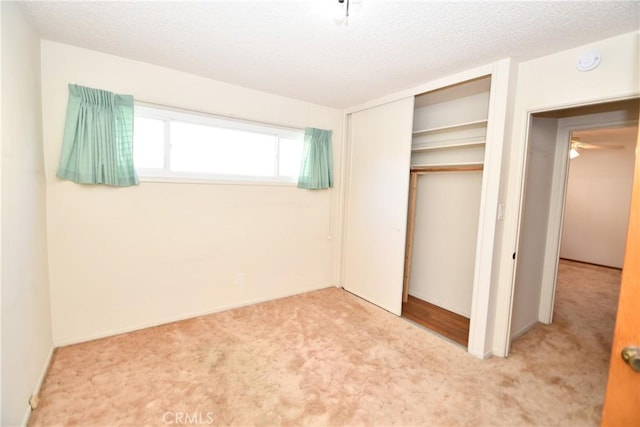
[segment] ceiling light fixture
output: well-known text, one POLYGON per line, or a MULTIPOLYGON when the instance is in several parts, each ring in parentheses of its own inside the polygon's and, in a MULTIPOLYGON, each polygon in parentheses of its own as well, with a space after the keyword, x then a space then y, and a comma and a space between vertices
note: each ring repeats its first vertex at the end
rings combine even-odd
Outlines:
POLYGON ((359 7, 361 4, 361 0, 338 0, 336 14, 334 18, 336 25, 348 25, 349 21, 350 12, 352 11, 353 6, 359 7))
POLYGON ((569 154, 569 158, 572 160, 580 156, 580 152, 576 149, 577 148, 571 147, 569 154))
POLYGON ((581 155, 580 149, 582 148, 578 139, 579 138, 572 138, 570 144, 569 159, 572 160, 576 158, 581 155))

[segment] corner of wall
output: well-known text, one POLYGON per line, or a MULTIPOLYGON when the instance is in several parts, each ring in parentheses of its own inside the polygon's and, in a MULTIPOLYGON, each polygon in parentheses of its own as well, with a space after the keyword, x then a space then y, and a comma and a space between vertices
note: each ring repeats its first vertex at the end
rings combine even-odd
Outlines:
POLYGON ((40 67, 40 40, 17 2, 1 2, 2 58, 2 184, 1 195, 2 249, 2 344, 2 425, 17 425, 26 423, 30 410, 28 402, 34 391, 38 390, 45 376, 53 349, 51 324, 46 242, 45 194, 42 149, 42 123, 40 67))
MULTIPOLYGON (((45 361, 40 369, 40 373, 36 382, 35 387, 31 395, 32 396, 38 396, 42 386, 52 360, 55 348, 52 344, 45 361)), ((28 404, 26 410, 22 419, 22 426, 27 426, 31 415, 34 409, 28 404)))

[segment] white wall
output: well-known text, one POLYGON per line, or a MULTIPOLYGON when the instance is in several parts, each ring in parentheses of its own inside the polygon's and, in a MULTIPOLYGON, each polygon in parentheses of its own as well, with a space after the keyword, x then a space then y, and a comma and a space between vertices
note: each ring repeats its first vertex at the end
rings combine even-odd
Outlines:
POLYGON ((560 254, 562 258, 621 268, 623 263, 628 221, 635 156, 635 136, 624 142, 624 150, 583 150, 581 155, 570 162, 560 254))
MULTIPOLYGON (((554 108, 560 106, 571 106, 593 102, 630 96, 639 92, 639 75, 638 70, 639 48, 638 44, 639 32, 633 32, 622 35, 521 63, 519 69, 517 92, 517 112, 521 114, 525 110, 554 108), (575 65, 581 54, 595 49, 601 53, 602 60, 600 65, 594 70, 587 72, 578 71, 575 65)), ((523 128, 513 130, 521 140, 523 128)), ((520 116, 515 118, 522 124, 524 117, 520 116)))
POLYGON ((549 109, 556 109, 634 96, 640 94, 639 65, 639 31, 603 40, 529 61, 519 64, 509 167, 509 173, 503 176, 502 183, 508 186, 505 201, 505 221, 501 248, 499 284, 494 337, 494 354, 506 354, 509 332, 507 327, 510 323, 514 265, 511 255, 516 249, 517 234, 519 220, 522 183, 529 113, 549 109), (599 67, 589 72, 579 72, 574 65, 581 54, 592 49, 597 49, 601 52, 602 61, 599 67))
POLYGON ((46 249, 45 212, 45 189, 42 148, 42 127, 40 97, 40 40, 27 22, 18 4, 2 1, 2 223, 2 426, 14 426, 24 424, 30 412, 28 403, 31 395, 39 387, 53 347, 52 343, 46 249))
POLYGON ((527 156, 528 166, 525 187, 525 197, 521 225, 520 239, 517 251, 518 265, 516 275, 512 322, 512 337, 518 336, 538 322, 538 311, 540 296, 540 285, 542 278, 549 214, 556 142, 558 123, 557 119, 534 117, 531 124, 527 156))
POLYGON ((52 310, 54 342, 60 345, 233 307, 335 285, 334 269, 335 239, 330 239, 337 226, 336 190, 315 192, 284 186, 145 183, 135 187, 123 189, 81 185, 57 179, 55 175, 60 153, 67 98, 67 83, 73 83, 131 95, 140 101, 300 128, 308 126, 334 130, 335 163, 339 172, 342 135, 342 111, 242 88, 152 65, 48 41, 42 41, 42 87, 52 310), (245 285, 235 286, 236 273, 244 273, 245 285))
MULTIPOLYGON (((506 99, 503 105, 505 121, 501 136, 503 140, 501 158, 501 167, 496 178, 499 182, 498 205, 496 211, 494 252, 492 256, 489 303, 486 330, 486 337, 484 341, 483 355, 494 355, 503 357, 507 355, 506 348, 509 339, 507 326, 510 319, 510 312, 511 304, 510 295, 506 299, 501 293, 501 282, 503 263, 507 260, 513 247, 509 244, 505 249, 505 213, 508 197, 508 181, 504 177, 508 175, 510 168, 510 160, 513 150, 513 113, 515 102, 518 77, 518 67, 516 63, 508 68, 508 78, 499 86, 492 82, 492 95, 502 94, 506 99)), ((486 221, 492 221, 489 217, 486 221)))
POLYGON ((470 317, 475 261, 482 179, 482 171, 464 171, 462 172, 439 172, 420 175, 418 179, 414 232, 409 294, 463 316, 470 317))

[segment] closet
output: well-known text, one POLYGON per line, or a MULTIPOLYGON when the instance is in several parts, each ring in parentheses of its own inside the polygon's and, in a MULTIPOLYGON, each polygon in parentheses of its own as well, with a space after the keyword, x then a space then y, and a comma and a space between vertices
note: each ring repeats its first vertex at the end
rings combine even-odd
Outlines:
POLYGON ((482 187, 482 176, 486 141, 491 77, 485 76, 415 96, 411 152, 409 198, 403 291, 403 306, 402 315, 465 346, 468 340, 475 269, 475 262, 482 187))
POLYGON ((457 341, 468 346, 468 352, 480 358, 490 354, 493 343, 493 318, 498 307, 495 298, 493 261, 500 188, 510 77, 512 73, 511 61, 506 59, 346 109, 347 138, 344 174, 344 211, 340 282, 346 290, 401 317, 403 311, 403 300, 418 299, 443 308, 465 319, 464 336, 457 341))

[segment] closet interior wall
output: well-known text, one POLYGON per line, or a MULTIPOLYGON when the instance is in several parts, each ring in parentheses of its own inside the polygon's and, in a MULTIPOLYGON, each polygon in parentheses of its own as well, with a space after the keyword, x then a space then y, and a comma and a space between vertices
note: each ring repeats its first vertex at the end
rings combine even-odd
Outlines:
POLYGON ((415 96, 412 146, 411 153, 411 183, 405 266, 404 301, 408 300, 407 294, 470 319, 475 269, 475 257, 482 192, 482 170, 485 153, 491 77, 486 76, 415 96))

